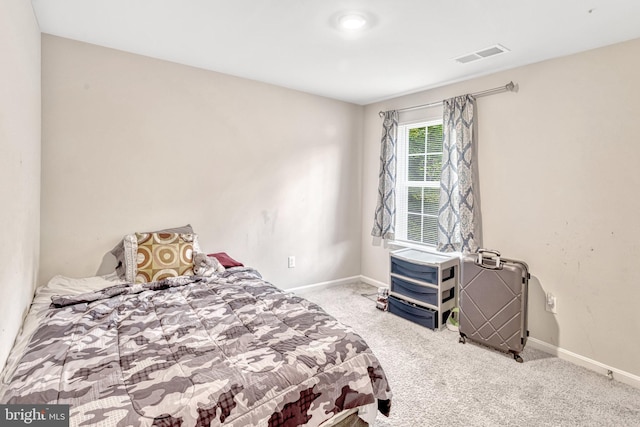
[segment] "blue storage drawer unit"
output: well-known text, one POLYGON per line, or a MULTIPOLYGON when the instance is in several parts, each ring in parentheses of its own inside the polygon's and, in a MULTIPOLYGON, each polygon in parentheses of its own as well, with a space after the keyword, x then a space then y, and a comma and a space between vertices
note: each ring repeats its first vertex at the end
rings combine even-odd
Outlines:
MULTIPOLYGON (((391 273, 401 275, 410 278, 427 282, 433 284, 438 283, 438 268, 439 267, 414 263, 394 257, 391 258, 391 273)), ((455 274, 453 266, 452 268, 447 268, 442 271, 442 280, 443 282, 453 278, 455 274)))
POLYGON ((415 305, 397 298, 393 296, 389 296, 388 303, 388 310, 392 313, 425 327, 432 329, 436 329, 438 327, 437 320, 437 312, 433 310, 415 305))
POLYGON ((459 259, 457 255, 440 254, 412 249, 401 249, 390 253, 390 284, 388 304, 388 311, 423 326, 437 330, 443 327, 451 311, 456 305, 456 300, 459 271, 459 259))
POLYGON ((391 273, 398 274, 407 277, 432 283, 436 283, 438 271, 437 267, 412 263, 392 256, 391 263, 391 273))
MULTIPOLYGON (((391 284, 390 291, 394 293, 401 294, 405 296, 434 306, 438 306, 438 289, 410 282, 411 281, 404 280, 398 277, 392 276, 391 279, 391 284)), ((454 287, 448 290, 443 292, 442 301, 445 302, 454 297, 454 287)))

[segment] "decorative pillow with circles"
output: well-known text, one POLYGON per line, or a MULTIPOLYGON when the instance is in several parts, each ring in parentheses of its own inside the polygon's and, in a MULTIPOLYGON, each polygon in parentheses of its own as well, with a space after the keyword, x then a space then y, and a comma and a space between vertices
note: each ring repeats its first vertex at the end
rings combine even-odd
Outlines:
POLYGON ((138 233, 127 235, 124 239, 126 275, 126 281, 133 283, 143 283, 157 281, 167 278, 193 274, 194 239, 196 235, 189 233, 177 233, 155 232, 153 233, 138 233))
MULTIPOLYGON (((125 250, 125 237, 109 252, 116 258, 116 265, 115 269, 117 274, 120 279, 125 280, 127 279, 126 271, 125 250)), ((163 233, 194 234, 194 239, 193 246, 196 253, 200 252, 200 249, 198 240, 198 236, 194 231, 191 225, 187 224, 188 225, 173 228, 169 228, 158 230, 141 232, 140 234, 163 233)))

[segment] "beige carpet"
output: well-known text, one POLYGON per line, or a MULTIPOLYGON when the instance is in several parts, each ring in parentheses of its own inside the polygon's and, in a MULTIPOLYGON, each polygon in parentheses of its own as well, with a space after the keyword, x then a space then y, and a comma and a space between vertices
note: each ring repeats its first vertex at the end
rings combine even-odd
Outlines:
POLYGON ((472 343, 459 344, 457 332, 445 330, 437 332, 424 328, 391 314, 376 309, 374 301, 362 295, 375 293, 377 288, 364 284, 354 284, 320 289, 299 291, 298 294, 318 304, 339 320, 355 329, 368 343, 380 360, 389 380, 394 395, 390 418, 378 414, 376 427, 452 426, 640 426, 640 390, 629 386, 529 347, 521 354, 525 363, 516 363, 512 357, 472 343))

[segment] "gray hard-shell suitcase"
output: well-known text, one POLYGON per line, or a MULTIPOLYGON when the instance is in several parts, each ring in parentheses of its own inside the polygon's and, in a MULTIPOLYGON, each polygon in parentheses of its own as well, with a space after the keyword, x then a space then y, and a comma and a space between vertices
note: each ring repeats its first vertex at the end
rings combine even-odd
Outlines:
POLYGON ((461 280, 459 298, 459 341, 464 344, 469 339, 507 353, 512 353, 515 360, 519 362, 523 361, 519 354, 524 348, 528 337, 527 322, 527 301, 529 273, 527 264, 521 261, 501 258, 499 251, 480 249, 477 254, 463 256, 461 266, 461 280))

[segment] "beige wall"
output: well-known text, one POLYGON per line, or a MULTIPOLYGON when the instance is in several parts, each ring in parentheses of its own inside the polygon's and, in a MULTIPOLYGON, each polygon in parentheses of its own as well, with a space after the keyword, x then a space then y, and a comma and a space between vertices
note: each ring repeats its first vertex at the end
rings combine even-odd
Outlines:
POLYGON ((479 126, 479 171, 485 247, 499 249, 505 256, 528 261, 531 271, 529 325, 532 337, 634 375, 640 375, 640 341, 636 339, 640 326, 637 306, 640 299, 640 221, 640 199, 637 194, 640 183, 640 119, 640 39, 625 43, 532 65, 368 106, 365 111, 363 178, 363 220, 362 275, 387 283, 388 268, 387 251, 369 236, 375 203, 381 123, 376 113, 382 109, 401 108, 503 85, 511 80, 519 84, 519 92, 479 98, 477 106, 479 126), (558 315, 544 311, 544 292, 552 292, 558 298, 558 315))
POLYGON ((21 0, 8 0, 0 2, 0 198, 2 205, 0 209, 0 232, 2 239, 0 250, 0 366, 4 365, 7 356, 33 294, 38 269, 40 221, 40 32, 30 2, 21 0))
POLYGON ((225 251, 262 271, 266 278, 285 288, 360 274, 387 283, 389 252, 369 236, 376 196, 380 130, 379 110, 406 107, 505 84, 509 79, 519 83, 520 91, 478 99, 480 185, 485 246, 501 250, 508 257, 526 260, 531 268, 529 327, 534 338, 637 376, 640 345, 634 338, 640 326, 635 310, 640 293, 636 258, 640 255, 639 199, 634 196, 638 184, 640 87, 640 39, 370 105, 364 108, 255 82, 44 35, 43 44, 42 282, 55 274, 82 276, 95 274, 103 256, 126 232, 193 223, 206 251, 225 251), (558 298, 558 315, 544 312, 544 292, 553 292, 558 298), (298 268, 286 269, 286 256, 296 254, 298 268))
POLYGON ((54 275, 85 276, 96 274, 105 253, 127 233, 192 223, 205 252, 224 251, 260 271, 271 282, 285 288, 343 278, 360 274, 360 232, 362 107, 260 83, 43 34, 42 45, 43 115, 42 282, 54 275), (287 269, 287 256, 296 256, 297 267, 287 269))

